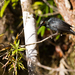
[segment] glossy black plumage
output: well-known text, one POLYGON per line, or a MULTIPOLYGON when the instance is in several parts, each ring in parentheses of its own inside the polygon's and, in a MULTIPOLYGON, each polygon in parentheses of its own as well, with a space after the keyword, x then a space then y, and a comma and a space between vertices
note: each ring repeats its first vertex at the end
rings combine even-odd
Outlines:
POLYGON ((65 22, 57 18, 47 18, 43 19, 40 23, 40 27, 43 26, 44 26, 51 29, 52 30, 57 31, 61 33, 65 33, 63 32, 68 33, 75 35, 75 33, 71 28, 72 26, 65 22))

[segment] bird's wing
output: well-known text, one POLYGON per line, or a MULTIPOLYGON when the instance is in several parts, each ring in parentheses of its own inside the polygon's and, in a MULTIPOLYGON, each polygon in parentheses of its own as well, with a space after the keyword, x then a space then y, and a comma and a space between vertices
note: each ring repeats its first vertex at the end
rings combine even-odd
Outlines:
POLYGON ((58 30, 67 31, 71 30, 70 29, 71 26, 72 28, 72 26, 63 21, 60 21, 60 25, 59 23, 56 24, 58 25, 56 25, 58 30))

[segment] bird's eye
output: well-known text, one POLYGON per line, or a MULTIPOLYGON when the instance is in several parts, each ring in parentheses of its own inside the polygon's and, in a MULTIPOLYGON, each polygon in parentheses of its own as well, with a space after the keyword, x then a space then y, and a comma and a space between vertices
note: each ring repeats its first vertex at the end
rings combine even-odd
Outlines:
POLYGON ((45 23, 45 22, 46 21, 42 22, 45 23))

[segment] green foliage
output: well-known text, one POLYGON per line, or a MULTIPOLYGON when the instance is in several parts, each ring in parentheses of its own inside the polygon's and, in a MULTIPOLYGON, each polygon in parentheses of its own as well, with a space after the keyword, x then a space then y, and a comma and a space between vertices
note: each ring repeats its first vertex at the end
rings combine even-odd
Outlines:
MULTIPOLYGON (((13 62, 15 63, 16 62, 17 64, 16 68, 18 65, 19 69, 22 68, 20 69, 25 69, 22 63, 23 62, 20 62, 23 57, 21 53, 20 52, 25 50, 25 48, 20 48, 19 46, 20 40, 16 41, 15 39, 14 44, 15 45, 11 44, 10 44, 12 47, 9 52, 10 56, 13 56, 12 58, 14 58, 13 62), (17 55, 15 56, 17 56, 17 62, 16 60, 15 62, 16 58, 14 56, 17 55)), ((13 65, 11 69, 14 67, 13 65)), ((12 62, 12 61, 11 60, 11 62, 12 62)))
POLYGON ((60 36, 61 35, 57 35, 55 39, 56 40, 58 40, 60 36))
POLYGON ((25 69, 24 64, 23 66, 22 62, 18 62, 17 65, 18 65, 18 69, 22 68, 20 69, 24 70, 25 69))
POLYGON ((17 4, 19 0, 11 0, 13 9, 15 9, 15 7, 17 4))
MULTIPOLYGON (((42 14, 53 13, 53 9, 48 7, 46 4, 40 1, 38 1, 34 3, 33 6, 34 11, 35 9, 35 14, 38 15, 38 14, 41 15, 42 14)), ((54 1, 52 0, 48 0, 48 3, 51 5, 53 5, 54 1)), ((44 16, 47 17, 49 16, 44 16)))
MULTIPOLYGON (((54 10, 47 5, 46 3, 39 1, 38 1, 33 4, 33 8, 35 11, 36 16, 37 20, 36 21, 38 27, 40 22, 41 21, 42 17, 41 15, 50 13, 54 13, 54 10)), ((42 37, 43 36, 45 32, 45 27, 42 27, 38 29, 37 34, 39 35, 40 33, 42 37)), ((47 0, 48 3, 53 6, 56 6, 56 3, 55 5, 54 0, 47 0)), ((59 18, 62 19, 62 18, 60 14, 59 14, 55 16, 59 18)), ((55 39, 58 40, 60 36, 59 34, 58 37, 57 35, 55 39)), ((43 16, 45 17, 43 18, 50 17, 46 15, 47 16, 43 16)), ((52 16, 53 15, 49 16, 52 17, 52 16)), ((48 30, 50 30, 49 28, 48 30)))
POLYGON ((42 14, 41 7, 42 6, 44 5, 42 2, 38 1, 36 2, 35 2, 32 6, 35 11, 35 14, 42 14))
MULTIPOLYGON (((40 15, 46 14, 49 13, 53 13, 53 9, 48 7, 46 4, 40 1, 38 1, 33 4, 33 8, 35 11, 36 17, 37 19, 36 24, 37 22, 37 26, 39 26, 39 24, 42 18, 40 15)), ((39 30, 37 32, 37 34, 41 34, 41 36, 43 36, 45 31, 45 27, 43 27, 39 28, 39 30)), ((52 0, 48 0, 48 3, 51 5, 55 4, 54 3, 54 1, 52 0)), ((44 16, 47 17, 49 16, 44 16)))
POLYGON ((10 64, 9 73, 12 69, 13 71, 14 69, 15 75, 17 75, 17 68, 20 69, 20 67, 23 71, 25 68, 23 64, 22 65, 22 60, 21 59, 23 58, 23 54, 20 53, 25 50, 25 48, 21 48, 19 47, 20 39, 19 41, 17 36, 15 40, 14 39, 14 44, 10 44, 11 46, 11 48, 12 49, 8 50, 8 52, 7 56, 9 64, 8 62, 9 66, 10 64))
POLYGON ((45 31, 45 26, 43 26, 38 30, 37 34, 41 33, 41 36, 43 36, 45 31))
POLYGON ((2 17, 4 12, 6 8, 10 2, 10 0, 5 0, 4 4, 0 12, 0 17, 2 17))
POLYGON ((0 17, 2 17, 5 10, 9 3, 11 2, 12 4, 13 9, 15 9, 16 4, 17 6, 18 0, 5 0, 4 3, 4 4, 0 11, 0 17))

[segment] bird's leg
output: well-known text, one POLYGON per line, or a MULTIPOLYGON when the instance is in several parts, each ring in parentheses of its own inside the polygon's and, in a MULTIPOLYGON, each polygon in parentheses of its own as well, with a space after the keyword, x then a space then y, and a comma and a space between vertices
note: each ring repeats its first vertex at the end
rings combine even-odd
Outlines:
POLYGON ((55 34, 58 34, 58 32, 57 30, 55 34))
MULTIPOLYGON (((50 33, 52 36, 53 33, 51 29, 50 28, 50 33)), ((52 37, 51 38, 52 40, 52 37)))
POLYGON ((64 35, 62 34, 64 33, 60 32, 60 36, 64 35))
POLYGON ((55 31, 57 32, 51 35, 50 36, 51 40, 52 38, 52 37, 58 34, 58 31, 55 31))
POLYGON ((58 32, 57 30, 56 33, 53 34, 56 35, 58 34, 58 32))
POLYGON ((51 36, 53 34, 52 30, 50 29, 51 36))
POLYGON ((62 37, 62 34, 61 35, 62 37))
MULTIPOLYGON (((56 31, 56 33, 53 34, 53 33, 51 33, 51 35, 57 35, 58 34, 58 31, 56 31)), ((51 40, 53 36, 51 36, 51 40)), ((51 31, 52 32, 52 31, 51 31)))

